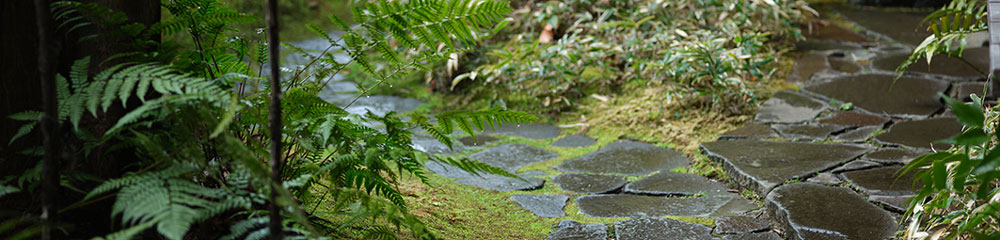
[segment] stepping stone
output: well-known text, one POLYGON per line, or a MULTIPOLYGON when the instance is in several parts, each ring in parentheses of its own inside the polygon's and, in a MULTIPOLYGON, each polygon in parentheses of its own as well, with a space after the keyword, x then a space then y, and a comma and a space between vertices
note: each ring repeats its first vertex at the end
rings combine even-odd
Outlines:
POLYGON ((777 233, 771 232, 762 232, 760 233, 747 233, 736 235, 729 235, 725 236, 724 240, 783 240, 777 233))
POLYGON ((710 215, 710 217, 720 217, 731 216, 735 215, 744 214, 760 207, 757 204, 753 202, 733 194, 730 201, 718 208, 715 212, 710 215))
POLYGON ((830 172, 837 173, 859 170, 868 169, 880 166, 880 164, 874 162, 863 160, 856 160, 834 169, 830 172))
POLYGON ((788 82, 797 83, 809 81, 815 73, 820 72, 829 68, 826 55, 821 53, 810 52, 804 54, 795 60, 795 63, 791 72, 786 80, 788 82))
POLYGON ((486 189, 504 192, 518 190, 535 190, 543 187, 545 180, 533 177, 523 175, 519 175, 526 180, 524 180, 491 174, 483 174, 480 176, 470 176, 470 177, 457 180, 456 183, 475 186, 486 189))
POLYGON ((654 218, 643 218, 633 219, 615 222, 615 235, 618 240, 636 240, 659 239, 690 240, 719 239, 711 236, 711 228, 703 225, 693 223, 689 223, 667 218, 654 218))
POLYGON ((918 157, 926 153, 925 151, 916 151, 906 150, 898 148, 883 148, 874 151, 865 156, 865 159, 876 162, 887 164, 905 164, 918 157))
MULTIPOLYGON (((351 106, 345 108, 346 111, 353 114, 363 115, 369 112, 379 116, 382 116, 389 112, 404 113, 411 112, 425 103, 416 99, 391 96, 367 96, 358 98, 351 106)), ((338 105, 343 106, 350 102, 354 98, 341 101, 338 105)))
POLYGON ((844 182, 841 180, 835 175, 831 173, 823 172, 825 173, 820 173, 815 176, 808 179, 807 182, 822 184, 827 185, 838 185, 844 182))
POLYGON ((861 71, 863 68, 854 61, 849 58, 847 58, 845 54, 840 52, 829 55, 827 58, 831 68, 833 70, 845 73, 855 73, 861 71))
POLYGON ((983 88, 984 89, 985 82, 961 82, 954 85, 952 92, 955 92, 952 96, 964 102, 972 101, 970 94, 975 94, 980 97, 984 96, 983 88))
POLYGON ((870 43, 871 41, 865 37, 851 30, 846 29, 834 24, 818 21, 814 21, 809 24, 808 28, 803 28, 802 34, 809 40, 823 40, 843 42, 849 42, 870 43))
POLYGON ((882 126, 864 126, 847 132, 836 135, 833 138, 834 141, 847 142, 863 142, 867 140, 874 133, 882 129, 882 126))
POLYGON ((889 213, 879 207, 874 205, 847 188, 831 187, 809 183, 792 183, 777 188, 766 197, 766 207, 770 213, 783 227, 787 239, 887 239, 893 236, 898 227, 897 223, 889 213))
POLYGON ((561 220, 556 226, 556 230, 549 234, 546 240, 604 240, 608 239, 607 227, 604 223, 600 223, 585 225, 572 220, 561 220))
POLYGON ((949 148, 951 144, 933 143, 933 142, 951 137, 961 133, 962 127, 954 118, 935 118, 931 119, 919 120, 897 123, 890 127, 888 131, 875 137, 878 142, 884 144, 905 146, 915 148, 934 149, 943 150, 949 148))
POLYGON ((566 204, 568 197, 559 195, 537 195, 520 194, 516 195, 512 195, 510 199, 518 203, 522 207, 533 212, 536 216, 545 218, 560 217, 564 217, 565 215, 563 208, 566 204))
POLYGON ((451 149, 445 144, 440 142, 435 138, 429 135, 425 134, 416 134, 411 137, 411 142, 414 149, 420 151, 430 154, 452 154, 464 151, 464 147, 460 144, 455 143, 451 149))
POLYGON ((580 197, 575 200, 580 210, 584 215, 592 217, 633 217, 656 216, 684 216, 707 217, 730 200, 728 197, 709 197, 675 198, 620 194, 610 194, 608 195, 589 195, 580 197))
POLYGON ((841 102, 850 103, 857 107, 870 112, 905 118, 925 117, 938 111, 943 107, 938 95, 946 90, 949 85, 945 82, 923 78, 905 77, 899 78, 893 86, 895 75, 871 74, 864 74, 860 75, 846 76, 829 79, 806 87, 806 91, 812 92, 841 102))
POLYGON ((777 142, 753 140, 732 140, 703 143, 700 149, 715 161, 722 163, 724 169, 740 186, 747 187, 762 193, 766 193, 775 186, 789 180, 796 179, 803 179, 817 172, 829 169, 860 156, 869 149, 858 145, 797 142, 777 142))
POLYGON ((853 50, 862 49, 862 45, 857 43, 839 42, 835 41, 823 40, 808 40, 804 41, 795 43, 795 48, 801 52, 816 51, 839 50, 853 50))
POLYGON ((914 185, 916 171, 911 171, 904 175, 898 176, 902 168, 899 166, 886 167, 846 172, 841 174, 842 177, 856 188, 865 193, 871 195, 912 195, 919 189, 921 185, 914 185))
POLYGON ((527 171, 529 172, 525 172, 521 173, 521 174, 529 176, 548 176, 549 174, 545 172, 541 171, 527 171))
POLYGON ((833 133, 844 129, 844 127, 838 125, 818 124, 813 125, 775 125, 775 129, 785 138, 796 139, 824 140, 833 133))
MULTIPOLYGON (((988 48, 966 48, 963 53, 964 58, 977 67, 975 68, 970 66, 961 60, 944 54, 935 55, 932 59, 930 66, 928 67, 927 62, 922 59, 916 62, 909 67, 907 72, 912 72, 944 75, 954 77, 966 78, 973 77, 985 79, 985 76, 979 73, 976 68, 980 69, 989 69, 989 52, 988 48)), ((897 54, 880 57, 873 60, 872 64, 874 68, 889 71, 894 71, 901 63, 909 58, 910 54, 906 53, 897 54)))
POLYGON ((837 11, 848 20, 878 34, 884 35, 894 40, 899 41, 914 46, 916 46, 923 42, 925 37, 932 34, 919 25, 930 12, 924 11, 897 11, 875 10, 859 8, 842 8, 837 11))
POLYGON ((559 188, 568 191, 582 193, 587 193, 596 194, 613 192, 622 188, 627 182, 625 178, 620 176, 599 175, 591 174, 582 174, 570 173, 568 174, 562 174, 555 176, 552 180, 559 188))
POLYGON ((872 195, 868 197, 870 201, 885 207, 885 208, 895 212, 901 213, 905 212, 909 205, 906 201, 907 201, 915 195, 895 196, 890 196, 872 195))
POLYGON ((825 103, 807 96, 801 93, 789 91, 781 91, 776 93, 769 99, 762 104, 755 118, 755 122, 764 123, 797 123, 812 120, 827 107, 825 103))
POLYGON ((700 176, 691 174, 665 171, 650 176, 629 184, 625 186, 624 192, 633 194, 646 195, 695 195, 700 193, 704 193, 708 196, 720 196, 728 193, 726 187, 721 184, 700 176))
POLYGON ((551 146, 562 147, 584 147, 592 145, 596 143, 594 139, 584 136, 573 134, 574 135, 569 135, 558 140, 552 143, 551 146))
POLYGON ((779 136, 772 128, 766 125, 754 123, 749 123, 734 130, 724 133, 717 138, 720 140, 741 139, 752 138, 775 138, 779 136))
POLYGON ((440 176, 448 178, 467 178, 475 176, 475 175, 459 168, 455 166, 439 162, 433 161, 427 161, 424 167, 431 171, 440 176))
POLYGON ((482 147, 486 146, 493 142, 500 140, 499 138, 494 137, 486 135, 478 135, 474 137, 470 136, 463 137, 459 139, 459 142, 466 146, 475 148, 482 147))
POLYGON ((602 147, 598 150, 577 158, 568 160, 556 167, 556 170, 572 172, 611 173, 639 176, 662 170, 668 170, 679 167, 686 166, 689 162, 687 158, 680 152, 645 143, 629 141, 630 140, 620 140, 602 147))
POLYGON ((510 172, 516 172, 518 168, 528 164, 550 160, 558 157, 558 154, 554 153, 535 147, 523 144, 515 143, 508 143, 479 152, 468 156, 468 157, 496 167, 502 168, 510 172))
POLYGON ((480 132, 491 134, 495 134, 528 138, 541 140, 554 138, 559 136, 560 132, 559 128, 555 126, 547 124, 535 124, 531 123, 525 124, 514 124, 505 122, 501 124, 501 126, 491 130, 486 124, 486 130, 480 132))
POLYGON ((855 111, 842 111, 830 117, 822 119, 818 121, 819 123, 834 124, 846 126, 882 126, 891 119, 855 111))
POLYGON ((716 225, 714 231, 715 234, 737 234, 763 231, 770 228, 769 224, 765 221, 760 220, 749 216, 730 216, 726 217, 716 218, 715 223, 716 225))

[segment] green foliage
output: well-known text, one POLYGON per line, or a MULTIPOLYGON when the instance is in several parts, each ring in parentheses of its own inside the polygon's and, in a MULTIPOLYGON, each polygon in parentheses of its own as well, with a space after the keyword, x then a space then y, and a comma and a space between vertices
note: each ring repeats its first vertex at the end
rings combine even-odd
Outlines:
POLYGON ((432 80, 450 83, 437 88, 464 90, 466 94, 504 100, 508 106, 545 112, 557 112, 570 109, 583 98, 592 94, 607 95, 619 94, 632 86, 662 85, 674 88, 666 99, 695 100, 704 95, 709 100, 705 107, 715 109, 741 109, 754 105, 756 98, 756 84, 771 75, 774 68, 773 57, 778 50, 772 48, 779 43, 802 38, 795 23, 812 11, 804 2, 795 0, 767 1, 716 0, 648 1, 631 0, 624 1, 573 0, 569 1, 541 1, 512 16, 511 30, 500 32, 510 34, 504 41, 490 44, 465 57, 450 60, 446 66, 448 73, 436 74, 432 80))
POLYGON ((959 238, 980 239, 994 239, 1000 236, 1000 226, 997 219, 1000 208, 996 201, 1000 196, 997 190, 1000 182, 1000 148, 997 144, 998 113, 992 108, 984 112, 982 100, 973 94, 973 103, 964 103, 946 96, 942 95, 958 119, 966 128, 962 133, 942 142, 953 144, 949 150, 921 156, 908 163, 900 174, 917 170, 915 184, 922 185, 918 193, 912 199, 907 210, 907 215, 911 221, 907 231, 907 236, 915 236, 920 231, 926 231, 931 234, 930 238, 955 239, 959 238))
MULTIPOLYGON (((988 26, 986 4, 981 1, 953 0, 951 3, 925 17, 921 24, 928 24, 928 28, 935 34, 928 37, 919 45, 914 50, 909 58, 896 68, 897 79, 914 63, 924 57, 929 65, 934 55, 942 54, 961 59, 962 53, 966 46, 966 35, 977 32, 986 31, 988 26)), ((982 69, 969 65, 983 73, 982 69)))

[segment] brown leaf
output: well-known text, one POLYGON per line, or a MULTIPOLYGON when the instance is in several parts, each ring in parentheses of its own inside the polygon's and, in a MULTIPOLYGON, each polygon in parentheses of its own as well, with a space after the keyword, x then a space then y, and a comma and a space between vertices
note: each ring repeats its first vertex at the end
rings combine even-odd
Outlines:
POLYGON ((549 24, 546 24, 543 29, 539 37, 539 42, 542 43, 548 43, 552 41, 553 39, 553 26, 549 24))

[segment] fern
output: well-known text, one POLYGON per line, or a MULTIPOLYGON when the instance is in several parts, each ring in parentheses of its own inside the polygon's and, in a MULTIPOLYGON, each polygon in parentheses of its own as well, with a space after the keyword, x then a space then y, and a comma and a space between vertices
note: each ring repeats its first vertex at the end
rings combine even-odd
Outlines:
MULTIPOLYGON (((966 45, 966 35, 974 32, 986 31, 988 26, 986 7, 981 1, 953 0, 951 3, 932 13, 923 20, 922 24, 929 23, 928 27, 934 34, 926 38, 913 52, 909 58, 896 68, 897 79, 914 63, 923 58, 930 63, 934 55, 943 54, 960 58, 966 45)), ((973 67, 985 75, 982 70, 973 67)))

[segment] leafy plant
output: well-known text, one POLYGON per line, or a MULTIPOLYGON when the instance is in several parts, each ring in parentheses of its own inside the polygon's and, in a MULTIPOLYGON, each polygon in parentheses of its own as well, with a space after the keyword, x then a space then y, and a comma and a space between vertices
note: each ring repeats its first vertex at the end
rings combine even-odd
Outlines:
POLYGON ((910 57, 899 65, 896 70, 897 78, 902 76, 909 66, 923 58, 929 63, 935 55, 942 54, 957 58, 984 75, 988 75, 961 57, 966 45, 966 34, 986 31, 988 26, 986 4, 981 1, 954 0, 947 5, 925 17, 921 24, 927 24, 933 35, 929 36, 919 45, 915 48, 910 57))
POLYGON ((958 122, 966 127, 962 133, 952 138, 942 141, 953 145, 949 150, 921 156, 906 164, 900 175, 912 171, 917 171, 915 184, 923 185, 910 202, 906 215, 911 220, 906 233, 906 237, 918 237, 919 231, 925 231, 922 235, 934 239, 938 238, 951 239, 963 238, 984 239, 994 239, 1000 236, 1000 227, 997 214, 1000 209, 998 186, 1000 182, 1000 146, 997 142, 998 113, 991 108, 984 113, 982 99, 972 94, 973 103, 964 103, 946 96, 942 95, 956 116, 958 122))

